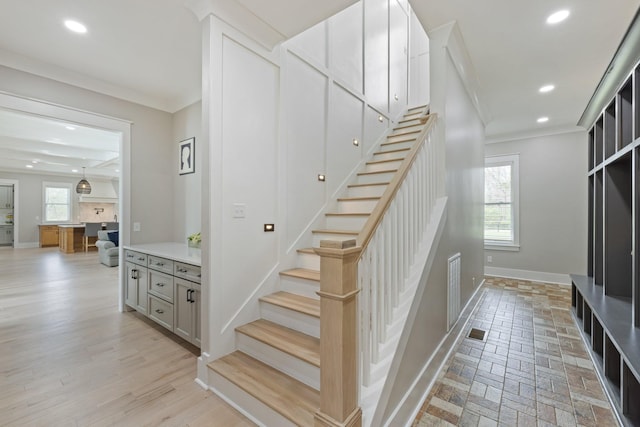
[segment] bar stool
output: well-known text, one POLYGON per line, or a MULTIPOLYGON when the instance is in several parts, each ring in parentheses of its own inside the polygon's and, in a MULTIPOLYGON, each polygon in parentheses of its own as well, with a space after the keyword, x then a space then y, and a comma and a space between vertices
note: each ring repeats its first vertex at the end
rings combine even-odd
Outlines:
POLYGON ((96 223, 85 223, 85 231, 83 241, 84 239, 84 252, 88 252, 89 245, 95 247, 95 243, 90 245, 89 242, 89 237, 97 237, 98 231, 102 229, 102 222, 96 223))

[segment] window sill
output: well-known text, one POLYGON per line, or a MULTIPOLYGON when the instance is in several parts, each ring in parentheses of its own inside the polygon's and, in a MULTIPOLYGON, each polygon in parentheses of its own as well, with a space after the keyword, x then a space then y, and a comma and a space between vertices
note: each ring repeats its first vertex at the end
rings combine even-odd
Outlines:
POLYGON ((485 242, 484 247, 485 250, 500 251, 509 251, 516 252, 520 250, 520 245, 514 244, 501 244, 491 243, 485 242))

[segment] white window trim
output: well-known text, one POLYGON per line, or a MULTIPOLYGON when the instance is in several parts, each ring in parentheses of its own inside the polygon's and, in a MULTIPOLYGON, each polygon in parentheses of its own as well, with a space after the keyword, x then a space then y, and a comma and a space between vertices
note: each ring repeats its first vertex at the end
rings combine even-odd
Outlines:
POLYGON ((46 181, 42 183, 42 224, 47 224, 72 223, 73 215, 73 187, 71 183, 61 182, 46 182, 46 181), (46 187, 69 188, 69 221, 46 221, 46 187))
MULTIPOLYGON (((485 167, 490 166, 494 166, 511 165, 512 176, 511 177, 512 204, 513 216, 513 242, 508 242, 484 239, 484 247, 486 250, 509 251, 520 251, 519 218, 519 154, 511 154, 509 155, 498 155, 485 157, 485 167)), ((483 228, 484 231, 484 223, 483 228)))

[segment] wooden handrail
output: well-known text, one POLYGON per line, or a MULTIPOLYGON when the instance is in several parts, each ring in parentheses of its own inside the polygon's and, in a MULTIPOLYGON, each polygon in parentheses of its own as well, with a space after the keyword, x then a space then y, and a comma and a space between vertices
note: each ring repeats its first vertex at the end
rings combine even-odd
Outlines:
POLYGON ((433 127, 437 119, 437 114, 426 111, 424 115, 419 118, 422 123, 427 123, 416 139, 418 141, 411 149, 401 164, 367 221, 357 237, 357 245, 363 249, 360 256, 364 253, 364 250, 373 236, 401 185, 408 173, 417 156, 418 152, 424 143, 427 136, 433 127))

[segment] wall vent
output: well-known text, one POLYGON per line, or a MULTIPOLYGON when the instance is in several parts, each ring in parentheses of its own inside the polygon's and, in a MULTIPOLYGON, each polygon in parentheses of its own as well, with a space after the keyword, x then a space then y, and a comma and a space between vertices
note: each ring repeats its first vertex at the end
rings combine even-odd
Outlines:
POLYGON ((461 254, 458 253, 448 259, 448 277, 447 300, 448 329, 450 330, 457 320, 460 314, 460 274, 461 254))

